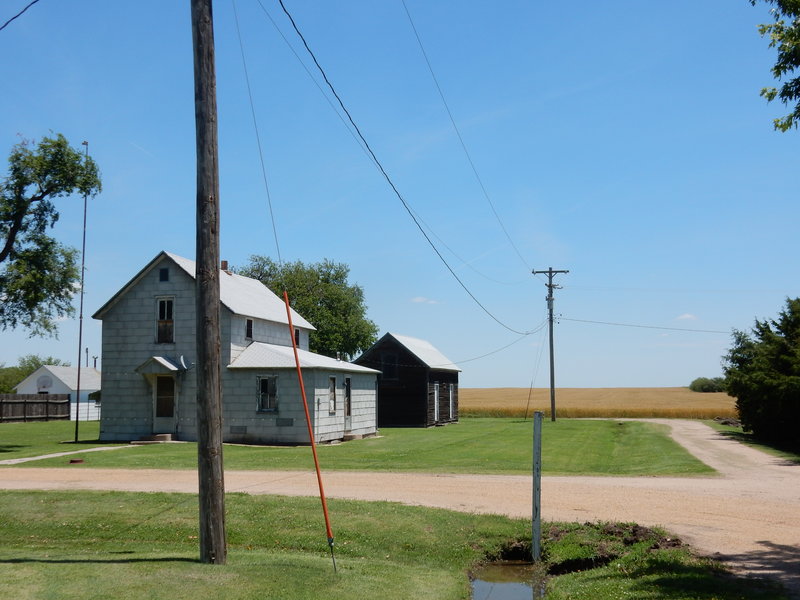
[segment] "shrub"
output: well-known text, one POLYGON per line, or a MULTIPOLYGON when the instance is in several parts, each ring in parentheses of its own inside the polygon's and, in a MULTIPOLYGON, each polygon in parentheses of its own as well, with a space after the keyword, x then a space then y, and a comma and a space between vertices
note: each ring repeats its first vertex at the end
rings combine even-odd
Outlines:
POLYGON ((695 392, 707 393, 712 392, 725 392, 725 382, 724 378, 720 377, 709 378, 705 377, 699 377, 692 381, 688 388, 695 392))

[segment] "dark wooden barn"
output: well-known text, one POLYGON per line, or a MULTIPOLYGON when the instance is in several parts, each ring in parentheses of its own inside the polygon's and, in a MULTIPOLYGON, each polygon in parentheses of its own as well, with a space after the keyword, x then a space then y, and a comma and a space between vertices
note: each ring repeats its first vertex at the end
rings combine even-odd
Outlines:
POLYGON ((408 427, 419 426, 426 427, 458 422, 458 377, 460 369, 427 341, 391 333, 387 333, 353 362, 362 366, 373 368, 381 371, 378 386, 378 427, 408 427))

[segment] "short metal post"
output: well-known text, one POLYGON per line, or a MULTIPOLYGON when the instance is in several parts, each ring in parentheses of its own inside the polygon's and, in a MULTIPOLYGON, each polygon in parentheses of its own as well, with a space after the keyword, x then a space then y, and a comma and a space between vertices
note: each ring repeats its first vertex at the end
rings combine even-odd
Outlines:
POLYGON ((533 427, 533 499, 532 522, 532 557, 533 561, 539 561, 541 558, 541 446, 543 415, 541 411, 534 412, 533 427))

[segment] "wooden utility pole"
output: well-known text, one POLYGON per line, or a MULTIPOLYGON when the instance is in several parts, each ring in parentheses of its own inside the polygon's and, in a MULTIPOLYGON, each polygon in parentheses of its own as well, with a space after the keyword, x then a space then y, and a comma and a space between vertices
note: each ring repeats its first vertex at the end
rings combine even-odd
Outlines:
POLYGON ((548 295, 546 299, 548 307, 549 333, 550 382, 551 414, 551 421, 556 421, 556 417, 554 363, 553 323, 554 319, 553 312, 553 305, 554 301, 553 290, 561 287, 553 283, 553 278, 555 274, 563 273, 565 274, 570 272, 567 270, 554 270, 550 266, 547 271, 532 271, 533 274, 548 274, 548 282, 546 285, 548 289, 548 295))
POLYGON ((200 543, 200 560, 205 563, 224 564, 226 560, 226 548, 222 435, 220 333, 220 288, 218 139, 212 4, 211 0, 191 0, 194 64, 197 164, 196 228, 196 331, 197 353, 197 419, 200 543))

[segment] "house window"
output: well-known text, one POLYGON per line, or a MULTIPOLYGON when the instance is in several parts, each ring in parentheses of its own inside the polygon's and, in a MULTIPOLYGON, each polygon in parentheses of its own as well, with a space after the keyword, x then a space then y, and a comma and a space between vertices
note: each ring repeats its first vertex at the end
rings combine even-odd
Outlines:
POLYGON ((329 413, 336 413, 336 377, 329 377, 329 413))
POLYGON ((349 418, 352 414, 352 395, 351 378, 346 376, 344 386, 344 394, 345 416, 349 418))
POLYGON ((157 308, 158 312, 157 319, 157 343, 174 343, 174 320, 173 309, 174 299, 170 298, 162 298, 157 300, 157 308))
POLYGON ((245 338, 248 339, 252 339, 253 337, 253 320, 251 319, 246 319, 246 327, 245 338))
POLYGON ((169 268, 160 268, 159 271, 159 281, 162 282, 168 282, 169 280, 169 268))
POLYGON ((257 410, 260 412, 273 412, 277 410, 277 377, 272 376, 258 378, 258 399, 257 410))
POLYGON ((294 334, 295 346, 298 347, 300 346, 300 330, 296 328, 294 330, 294 334))

